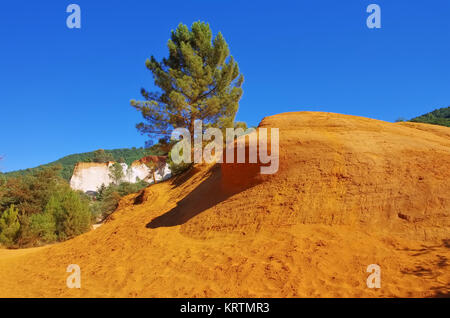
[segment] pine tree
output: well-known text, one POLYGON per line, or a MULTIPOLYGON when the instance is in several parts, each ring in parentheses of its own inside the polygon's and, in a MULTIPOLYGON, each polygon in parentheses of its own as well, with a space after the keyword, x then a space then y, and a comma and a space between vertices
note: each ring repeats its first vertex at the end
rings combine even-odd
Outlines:
POLYGON ((113 182, 113 183, 117 185, 120 184, 124 177, 124 174, 122 165, 119 163, 115 163, 109 167, 109 177, 113 182))
POLYGON ((69 189, 66 189, 59 195, 57 209, 53 210, 56 223, 56 230, 59 240, 63 241, 72 238, 89 230, 91 223, 91 214, 87 203, 80 199, 80 197, 76 192, 69 189))
POLYGON ((43 212, 44 213, 33 214, 30 219, 30 226, 31 232, 41 240, 41 241, 49 243, 55 241, 57 237, 56 234, 56 221, 55 216, 61 212, 61 205, 56 195, 52 195, 49 200, 43 212))
POLYGON ((20 224, 18 219, 18 215, 19 211, 14 205, 12 205, 0 215, 0 244, 4 244, 6 246, 11 246, 14 242, 17 237, 20 228, 20 224))
POLYGON ((114 161, 114 160, 113 156, 109 153, 105 152, 105 150, 101 149, 94 151, 94 156, 93 161, 99 163, 105 163, 110 161, 114 161))
POLYGON ((89 230, 91 223, 91 217, 89 208, 85 202, 81 201, 79 196, 73 191, 66 194, 61 203, 64 213, 64 219, 62 225, 64 232, 63 238, 71 238, 81 234, 89 230))
POLYGON ((145 165, 149 168, 151 175, 152 173, 154 183, 156 184, 157 183, 156 174, 158 171, 161 172, 163 171, 161 170, 165 167, 166 163, 164 160, 160 160, 156 159, 154 160, 149 160, 145 162, 145 165))
POLYGON ((161 137, 167 137, 173 128, 187 128, 193 137, 194 129, 194 121, 198 119, 203 121, 204 128, 211 126, 220 128, 233 127, 235 117, 243 91, 241 87, 243 82, 243 76, 239 70, 238 64, 230 54, 228 46, 224 38, 220 32, 213 38, 209 24, 202 22, 194 22, 191 27, 191 31, 186 25, 180 24, 171 34, 171 38, 168 42, 169 57, 158 62, 153 55, 146 62, 146 67, 152 72, 155 86, 160 88, 160 92, 149 92, 142 88, 141 93, 146 101, 131 101, 131 105, 141 112, 145 122, 140 123, 135 127, 143 134, 147 134, 152 140, 161 137))
POLYGON ((99 201, 102 201, 104 197, 104 192, 105 194, 106 187, 104 183, 102 183, 102 185, 98 188, 97 195, 96 199, 99 201))

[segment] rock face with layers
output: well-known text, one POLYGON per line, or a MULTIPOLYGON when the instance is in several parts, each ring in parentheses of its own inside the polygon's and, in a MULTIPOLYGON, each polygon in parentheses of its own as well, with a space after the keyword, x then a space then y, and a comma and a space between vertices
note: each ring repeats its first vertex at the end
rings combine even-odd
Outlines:
MULTIPOLYGON (((80 190, 84 192, 96 191, 103 183, 106 187, 113 182, 110 176, 110 169, 113 165, 115 163, 111 161, 105 163, 79 162, 75 167, 70 183, 71 189, 80 190)), ((146 181, 153 184, 155 178, 157 182, 171 177, 171 172, 169 167, 165 161, 165 157, 159 156, 148 156, 133 162, 129 167, 126 163, 121 163, 124 176, 123 181, 133 183, 142 180, 146 181), (157 168, 154 174, 148 166, 148 162, 154 162, 157 168)))

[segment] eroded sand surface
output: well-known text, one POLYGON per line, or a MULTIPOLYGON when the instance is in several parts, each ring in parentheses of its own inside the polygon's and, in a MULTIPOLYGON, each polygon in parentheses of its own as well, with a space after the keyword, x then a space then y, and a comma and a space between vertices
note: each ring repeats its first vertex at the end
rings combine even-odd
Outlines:
POLYGON ((108 222, 95 230, 69 241, 42 248, 14 251, 0 250, 0 297, 388 297, 392 296, 409 297, 448 296, 450 291, 450 128, 410 123, 395 124, 359 117, 325 113, 300 112, 282 114, 265 118, 259 127, 280 127, 280 171, 274 176, 260 176, 253 165, 198 165, 186 175, 149 187, 137 200, 135 195, 127 196, 108 222), (66 288, 66 269, 69 264, 78 264, 81 268, 81 289, 66 288), (369 289, 366 285, 368 264, 381 265, 381 289, 369 289))

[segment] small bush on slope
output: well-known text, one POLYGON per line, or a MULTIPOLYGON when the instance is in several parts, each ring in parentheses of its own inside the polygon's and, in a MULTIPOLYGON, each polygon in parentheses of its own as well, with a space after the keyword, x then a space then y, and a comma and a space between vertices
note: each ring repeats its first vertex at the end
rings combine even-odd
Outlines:
POLYGON ((20 228, 20 224, 18 218, 18 209, 12 204, 10 207, 1 213, 0 218, 0 244, 7 246, 12 246, 18 234, 20 228))
POLYGON ((59 203, 54 196, 49 201, 46 208, 43 213, 33 215, 30 219, 30 231, 36 238, 40 238, 41 241, 45 243, 50 243, 56 241, 57 237, 56 232, 56 224, 55 215, 60 207, 59 203))
POLYGON ((116 210, 120 200, 122 197, 132 193, 136 193, 145 188, 150 184, 144 181, 138 181, 140 182, 133 183, 123 182, 118 185, 111 184, 107 188, 103 185, 99 190, 97 195, 95 199, 91 204, 92 214, 96 216, 97 220, 99 221, 103 220, 116 210))
POLYGON ((56 233, 60 241, 72 238, 89 230, 91 223, 91 213, 88 204, 83 200, 80 197, 77 193, 71 190, 63 192, 59 198, 60 208, 55 211, 56 229, 56 233))

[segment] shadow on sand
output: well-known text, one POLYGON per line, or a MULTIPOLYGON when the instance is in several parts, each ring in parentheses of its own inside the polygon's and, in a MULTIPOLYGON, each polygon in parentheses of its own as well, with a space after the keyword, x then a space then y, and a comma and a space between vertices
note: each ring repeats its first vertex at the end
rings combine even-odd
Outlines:
MULTIPOLYGON (((427 278, 428 279, 437 280, 438 274, 433 269, 427 266, 418 265, 415 267, 402 270, 402 274, 414 275, 414 276, 427 278)), ((433 252, 437 252, 443 248, 448 249, 450 248, 450 239, 443 239, 441 245, 437 245, 429 246, 423 245, 421 249, 403 249, 403 250, 412 252, 411 254, 412 258, 433 252)), ((429 297, 443 298, 450 298, 450 283, 443 283, 439 285, 432 288, 433 295, 429 297)), ((436 254, 436 258, 434 262, 434 265, 442 269, 446 269, 448 266, 448 258, 444 255, 436 254)))
MULTIPOLYGON (((222 180, 222 173, 220 164, 216 164, 209 170, 209 175, 206 179, 184 198, 178 202, 176 207, 164 214, 155 218, 145 226, 148 228, 153 229, 160 227, 169 227, 183 224, 192 218, 204 211, 225 200, 231 196, 242 191, 252 186, 250 185, 232 190, 224 191, 222 180)), ((175 180, 175 186, 182 184, 196 172, 196 171, 192 169, 186 173, 186 175, 175 180)))

